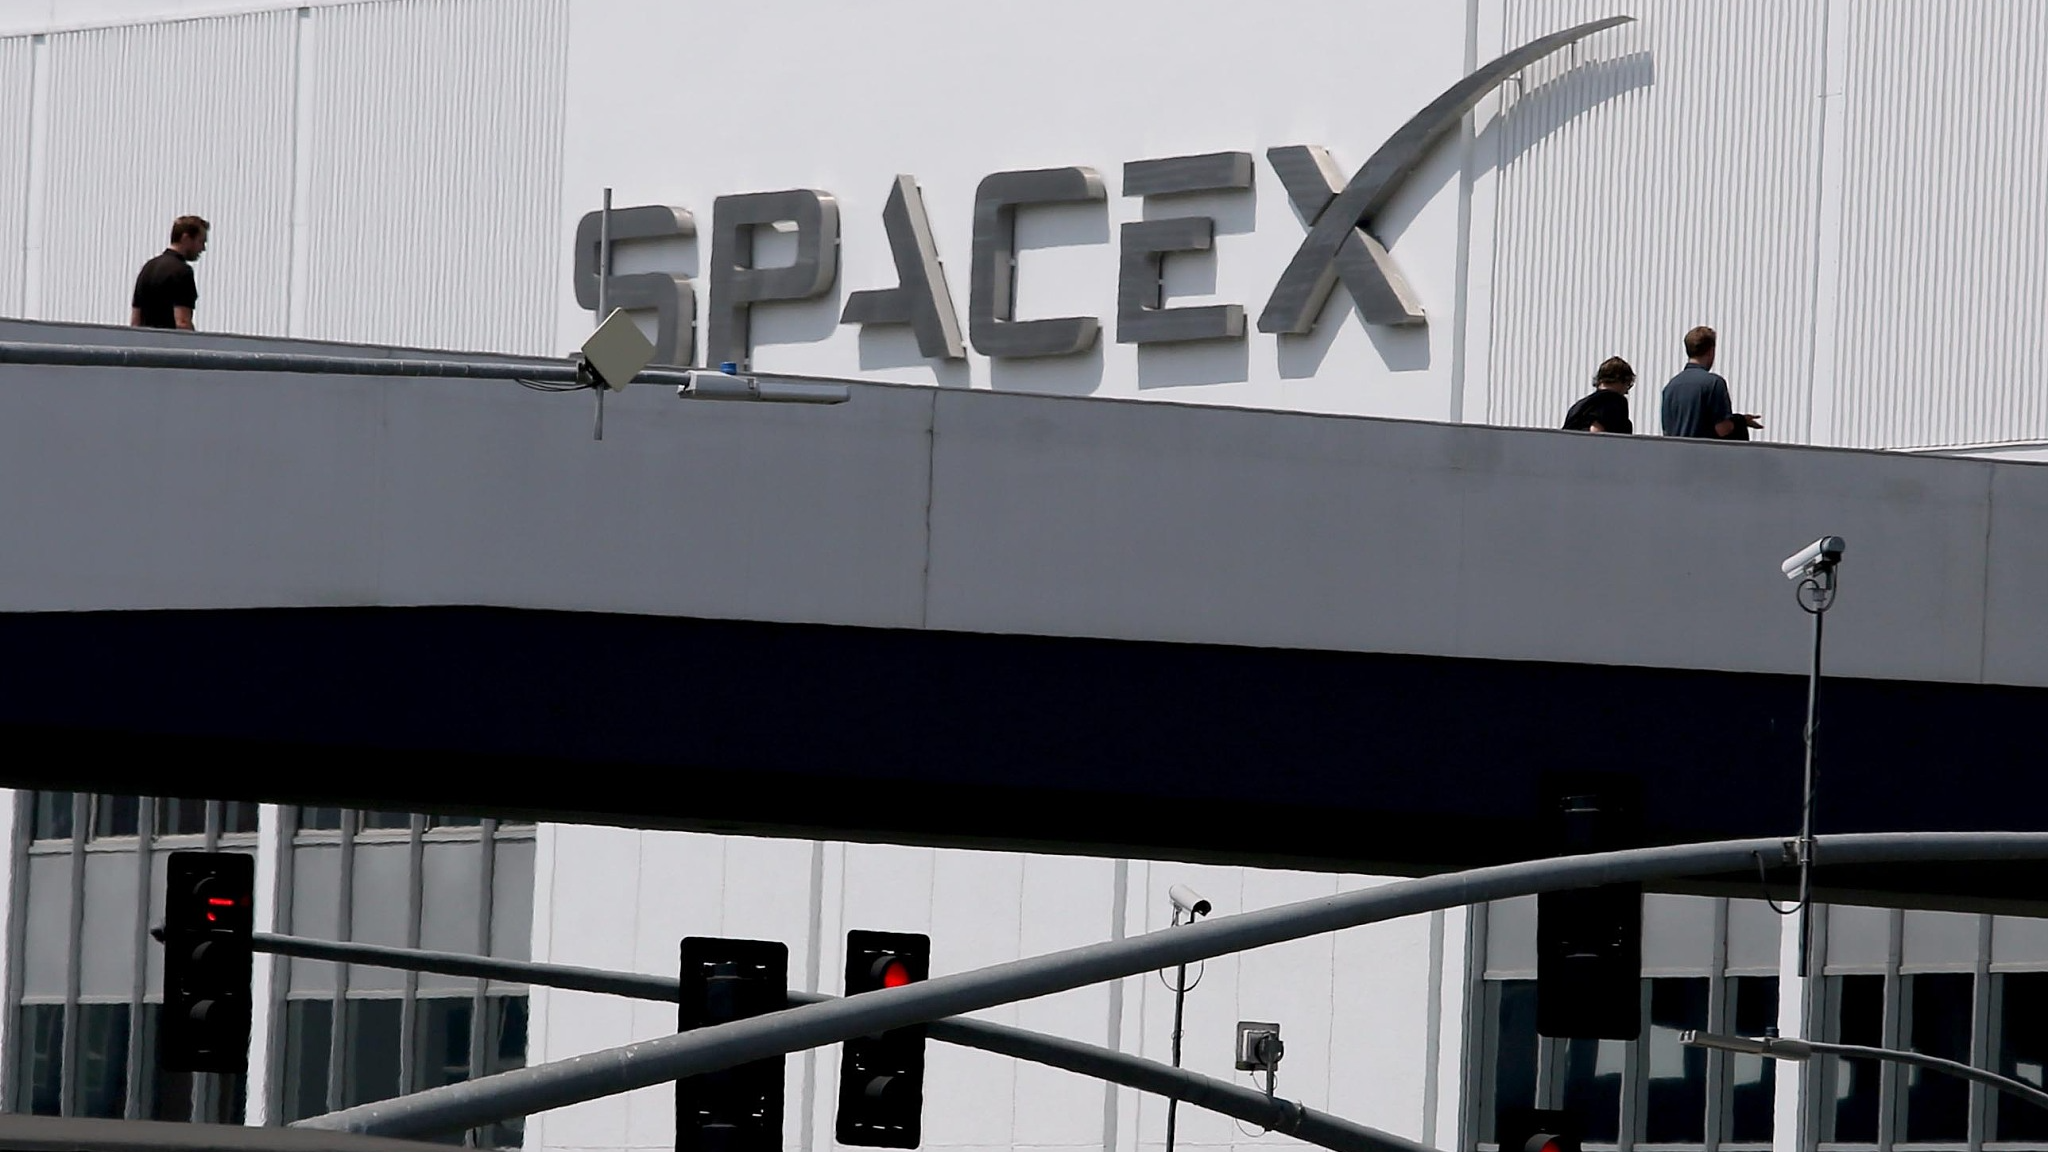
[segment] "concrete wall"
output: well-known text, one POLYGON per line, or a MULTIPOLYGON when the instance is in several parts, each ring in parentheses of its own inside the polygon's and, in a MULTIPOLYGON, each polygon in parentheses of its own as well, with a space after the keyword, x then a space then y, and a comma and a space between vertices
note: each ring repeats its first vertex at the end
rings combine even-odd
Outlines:
POLYGON ((639 386, 611 401, 606 440, 589 439, 590 398, 539 394, 509 384, 14 367, 0 368, 0 520, 21 546, 0 557, 0 610, 295 605, 468 604, 1733 670, 1804 671, 1807 631, 1777 561, 1824 531, 1849 539, 1841 606, 1831 617, 1830 672, 1843 675, 2033 685, 2048 683, 2037 572, 2048 513, 2048 471, 2026 463, 1572 434, 905 387, 857 386, 851 403, 830 407, 684 403, 664 388, 639 386))

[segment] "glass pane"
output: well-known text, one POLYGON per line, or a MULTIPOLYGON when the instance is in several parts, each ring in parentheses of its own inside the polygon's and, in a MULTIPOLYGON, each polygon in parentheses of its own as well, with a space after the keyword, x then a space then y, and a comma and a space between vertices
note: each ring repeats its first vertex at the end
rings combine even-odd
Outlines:
MULTIPOLYGON (((1498 1117, 1505 1109, 1533 1107, 1535 1102, 1538 1042, 1536 1031, 1536 985, 1534 981, 1490 981, 1486 984, 1495 1030, 1495 1064, 1493 1114, 1498 1117)), ((1490 1129, 1482 1138, 1489 1142, 1496 1138, 1490 1129)))
POLYGON ((20 1012, 20 1028, 15 1105, 17 1110, 37 1115, 58 1115, 61 1107, 61 1053, 63 1038, 63 1006, 59 1004, 22 1005, 20 1012))
POLYGON ((402 1000, 394 999, 352 999, 347 1002, 346 1017, 347 1025, 343 1093, 343 1106, 348 1107, 390 1098, 399 1094, 399 1078, 402 1000))
POLYGON ((292 999, 285 1003, 285 1053, 282 1087, 282 1109, 286 1123, 327 1112, 333 1006, 329 999, 292 999))
POLYGON ((80 1116, 116 1119, 124 1117, 126 1109, 129 1027, 128 1004, 93 1003, 79 1005, 78 1093, 76 1105, 80 1116))
POLYGON ((1618 1142, 1622 1082, 1626 1044, 1622 1040, 1559 1040, 1565 1077, 1563 1108, 1583 1118, 1583 1144, 1614 1144, 1618 1142))
POLYGON ((38 792, 34 794, 31 812, 31 838, 35 840, 62 840, 71 838, 73 827, 74 794, 69 792, 38 792))
POLYGON ((359 813, 359 822, 358 826, 360 830, 405 830, 411 827, 412 817, 410 813, 385 811, 364 811, 359 813))
MULTIPOLYGON (((1727 1140, 1732 1143, 1772 1144, 1774 1131, 1775 1060, 1761 1056, 1735 1055, 1729 1056, 1730 1120, 1727 1140)), ((1736 1035, 1758 1038, 1778 1021, 1778 981, 1774 976, 1731 977, 1727 983, 1728 1015, 1736 1035)))
POLYGON ((176 1121, 189 1121, 192 1114, 192 1074, 164 1070, 155 1058, 162 1004, 146 1003, 142 1007, 141 1026, 138 1038, 145 1056, 142 1112, 143 1118, 176 1121))
MULTIPOLYGON (((1824 1139, 1844 1143, 1876 1143, 1880 1102, 1879 1065, 1875 1060, 1844 1058, 1823 1063, 1823 1075, 1830 1089, 1823 1092, 1824 1139)), ((1882 1046, 1884 976, 1878 975, 1827 977, 1827 1013, 1828 1039, 1841 1043, 1868 1046, 1882 1046)))
MULTIPOLYGON (((500 996, 487 999, 490 1026, 484 1071, 487 1075, 523 1067, 526 1063, 528 999, 524 996, 500 996)), ((523 1143, 523 1118, 513 1118, 480 1130, 480 1142, 484 1147, 517 1148, 523 1143)))
MULTIPOLYGON (((1904 992, 1908 999, 1909 1037, 1907 1047, 1916 1052, 1968 1063, 1970 1056, 1973 976, 1967 972, 1907 976, 1904 992)), ((1964 1141, 1968 1136, 1969 1083, 1961 1078, 1933 1070, 1909 1066, 1901 1069, 1905 1083, 1903 1132, 1906 1142, 1964 1141)))
MULTIPOLYGON (((469 1075, 471 1025, 474 1013, 472 1001, 467 997, 423 997, 418 1000, 415 1015, 414 1062, 417 1091, 467 1080, 469 1075)), ((458 1132, 425 1139, 433 1142, 463 1144, 465 1133, 458 1132)))
POLYGON ((454 827, 480 827, 482 822, 480 817, 459 815, 432 814, 428 816, 427 823, 429 828, 454 827))
POLYGON ((260 805, 250 802, 228 801, 222 803, 222 833, 254 833, 258 831, 260 805))
POLYGON ((415 1015, 415 1064, 418 1081, 415 1091, 466 1081, 469 1074, 471 1024, 473 1013, 472 1001, 467 997, 423 997, 418 1000, 415 1015))
POLYGON ((297 827, 301 830, 338 830, 341 825, 341 810, 337 807, 302 807, 298 809, 297 827))
POLYGON ((93 838, 132 837, 137 835, 140 802, 139 797, 128 796, 96 795, 93 799, 92 832, 93 838))
MULTIPOLYGON (((2000 981, 2000 1038, 1997 1071, 2039 1088, 2048 1087, 2048 972, 2011 973, 1994 978, 2000 981)), ((1995 1116, 1995 1140, 2040 1142, 2048 1139, 2048 1111, 1992 1093, 1995 1116)))
POLYGON ((157 836, 202 835, 206 832, 206 801, 198 799, 167 798, 158 800, 157 811, 157 836))
POLYGON ((1703 1143, 1705 1139, 1707 1050, 1682 1046, 1678 1040, 1683 1030, 1707 1030, 1710 983, 1706 977, 1655 979, 1651 981, 1651 1009, 1644 1056, 1648 1081, 1646 1141, 1650 1143, 1703 1143))

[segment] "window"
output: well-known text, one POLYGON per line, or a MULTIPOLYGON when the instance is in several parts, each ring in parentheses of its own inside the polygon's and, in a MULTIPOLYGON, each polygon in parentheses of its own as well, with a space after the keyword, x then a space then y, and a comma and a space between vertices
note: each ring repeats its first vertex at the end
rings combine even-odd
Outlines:
POLYGON ((1648 1143, 1703 1144, 1705 1140, 1707 1051, 1679 1044, 1682 1031, 1707 1029, 1710 982, 1706 977, 1651 980, 1650 1015, 1645 1036, 1647 1099, 1645 1139, 1648 1143))
POLYGON ((1623 1078, 1627 1045, 1620 1040, 1558 1040, 1564 1076, 1563 1108, 1583 1119, 1583 1144, 1618 1144, 1623 1078))
POLYGON ((206 831, 207 805, 206 800, 188 799, 160 799, 157 806, 157 836, 203 835, 206 831))
MULTIPOLYGON (((1734 1055, 1729 1058, 1730 1111, 1725 1143, 1771 1145, 1774 1135, 1775 1060, 1764 1056, 1734 1055)), ((1750 1037, 1761 1036, 1778 1021, 1778 982, 1776 977, 1745 976, 1728 978, 1726 985, 1729 1002, 1727 1013, 1735 1034, 1750 1037)))
MULTIPOLYGON (((1996 977, 2000 1003, 1997 1062, 1996 1067, 2002 1074, 2038 1087, 2048 1087, 2048 972, 2009 973, 1996 977)), ((1993 1093, 1995 1140, 2006 1141, 2048 1142, 2048 1111, 2016 1101, 2008 1102, 2001 1094, 1993 1093)))
POLYGON ((347 1026, 343 1084, 343 1107, 351 1107, 394 1097, 400 1094, 399 1074, 403 1000, 396 998, 361 998, 346 1000, 345 1021, 347 1026))
POLYGON ((473 1003, 469 997, 422 997, 417 1002, 415 1017, 415 1049, 416 1091, 466 1081, 469 1076, 473 1003))
MULTIPOLYGON (((1969 973, 1916 974, 1903 979, 1903 1017, 1910 1025, 1907 1047, 1913 1051, 1970 1064, 1973 976, 1969 973)), ((1902 1105, 1902 1134, 1904 1142, 1962 1142, 1968 1138, 1969 1084, 1963 1078, 1932 1070, 1910 1066, 1900 1069, 1904 1085, 1902 1105)))
MULTIPOLYGON (((526 1066, 528 999, 522 996, 492 996, 485 1001, 489 1012, 486 1057, 483 1063, 484 1074, 489 1075, 526 1066)), ((510 1148, 519 1147, 523 1141, 523 1118, 511 1118, 481 1130, 479 1143, 485 1147, 510 1148)))
POLYGON ((461 827, 480 827, 482 822, 481 817, 460 815, 430 814, 427 818, 427 827, 432 828, 461 827))
POLYGON ((125 1116, 127 1095, 127 1065, 129 1045, 129 1006, 124 1003, 86 1003, 79 1006, 77 1019, 79 1024, 77 1116, 117 1119, 125 1116))
POLYGON ((297 828, 304 831, 339 830, 341 826, 341 809, 336 807, 300 807, 298 811, 297 828))
POLYGON ((240 801, 227 801, 222 803, 221 830, 223 834, 253 834, 259 830, 260 804, 240 801))
MULTIPOLYGON (((1496 1118, 1508 1109, 1532 1107, 1536 1100, 1539 1039, 1536 1032, 1536 985, 1533 980, 1487 981, 1489 1017, 1496 1023, 1493 1077, 1494 1081, 1493 1114, 1496 1118)), ((1496 1138, 1490 1125, 1481 1138, 1491 1143, 1496 1138)))
MULTIPOLYGON (((1877 1138, 1881 1088, 1879 1062, 1870 1059, 1838 1058, 1821 1064, 1822 1091, 1820 1096, 1824 1142, 1874 1144, 1877 1138)), ((1834 1042, 1868 1046, 1883 1046, 1884 977, 1880 975, 1851 975, 1825 978, 1826 1037, 1834 1042)))
POLYGON ((130 796, 96 795, 92 798, 91 834, 94 839, 132 837, 138 835, 140 797, 130 796))
POLYGON ((59 1115, 61 1107, 64 1008, 62 1004, 24 1004, 19 1011, 20 1030, 14 1105, 16 1111, 39 1115, 59 1115))
POLYGON ((364 811, 359 814, 358 829, 364 831, 387 830, 409 830, 412 823, 411 813, 384 811, 364 811))
POLYGON ((333 1011, 332 1001, 327 999, 291 999, 285 1005, 284 1073, 282 1083, 282 1112, 286 1123, 327 1112, 333 1011))
POLYGON ((73 834, 74 794, 69 792, 33 792, 30 820, 32 841, 69 840, 73 834))
POLYGON ((145 1058, 146 1077, 141 1108, 142 1117, 155 1120, 190 1121, 192 1114, 193 1079, 191 1073, 165 1071, 154 1059, 163 1006, 158 1003, 145 1003, 142 1008, 141 1025, 138 1038, 142 1051, 151 1055, 145 1058))

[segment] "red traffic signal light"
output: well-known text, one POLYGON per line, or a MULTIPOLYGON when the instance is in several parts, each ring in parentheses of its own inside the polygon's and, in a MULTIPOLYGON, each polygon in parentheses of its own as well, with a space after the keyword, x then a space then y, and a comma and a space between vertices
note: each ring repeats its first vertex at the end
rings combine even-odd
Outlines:
POLYGON ((163 983, 164 1004, 158 1054, 159 1064, 168 1071, 245 1073, 251 1024, 251 1000, 254 858, 240 853, 175 852, 167 859, 163 983))
MULTIPOLYGON (((921 1025, 848 1041, 842 1046, 836 1142, 848 1146, 914 1148, 920 1144, 925 1033, 921 1025)), ((845 991, 848 996, 905 986, 925 980, 929 974, 930 938, 925 935, 856 930, 848 932, 845 991)))

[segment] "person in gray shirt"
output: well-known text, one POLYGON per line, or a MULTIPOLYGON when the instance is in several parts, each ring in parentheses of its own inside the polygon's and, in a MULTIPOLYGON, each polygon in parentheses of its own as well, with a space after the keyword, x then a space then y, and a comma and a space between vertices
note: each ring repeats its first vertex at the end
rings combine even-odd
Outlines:
POLYGON ((1683 338, 1688 358, 1687 366, 1667 383, 1662 394, 1662 434, 1666 436, 1748 440, 1748 430, 1763 428, 1758 415, 1734 413, 1725 378, 1711 371, 1716 351, 1716 333, 1711 327, 1697 326, 1683 338))

